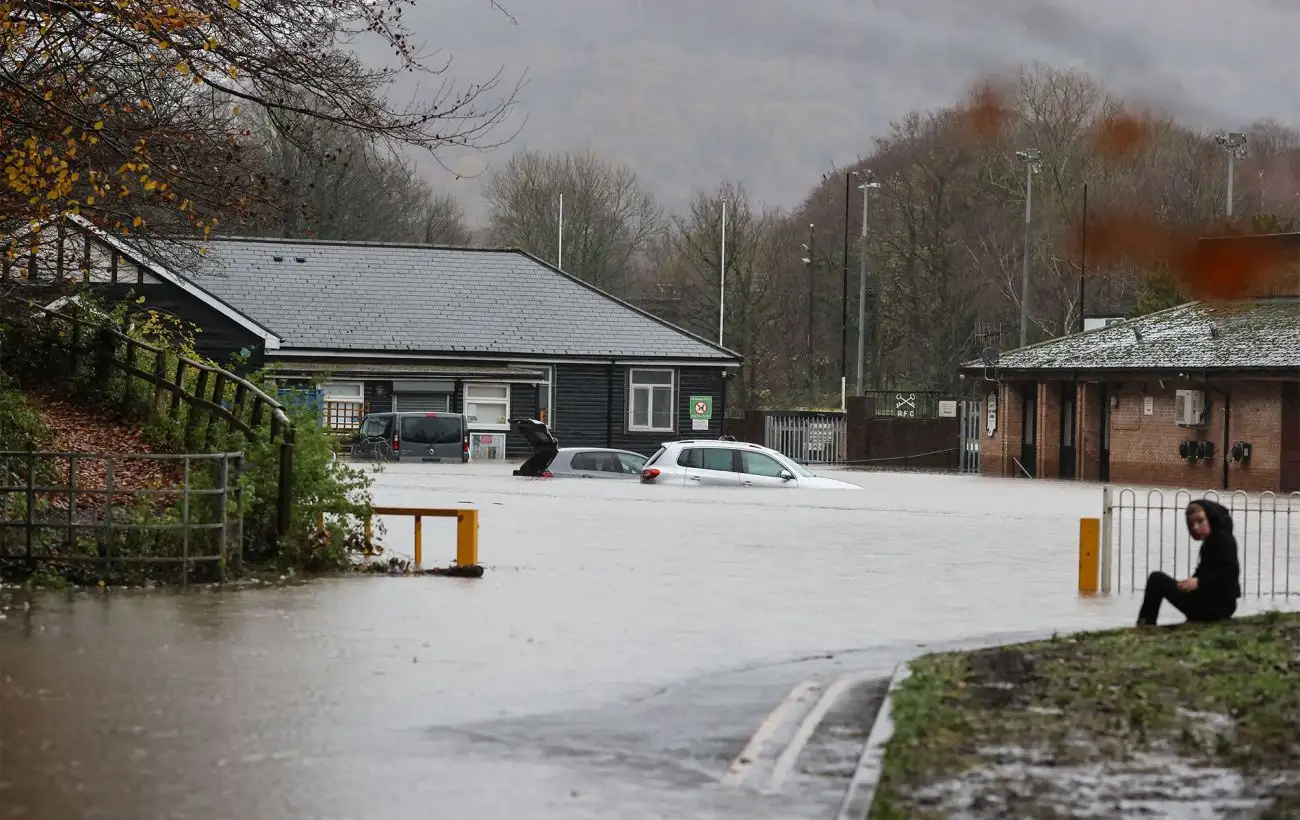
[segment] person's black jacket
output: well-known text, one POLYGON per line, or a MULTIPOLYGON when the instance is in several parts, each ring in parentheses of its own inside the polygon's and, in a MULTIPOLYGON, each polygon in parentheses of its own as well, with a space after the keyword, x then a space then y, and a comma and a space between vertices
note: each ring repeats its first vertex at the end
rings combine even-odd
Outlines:
POLYGON ((1194 502, 1204 508, 1211 532, 1201 545, 1198 565, 1193 576, 1198 579, 1198 592, 1208 597, 1234 601, 1241 596, 1239 577, 1240 571, 1237 543, 1233 534, 1233 522, 1229 511, 1221 503, 1205 500, 1194 502))

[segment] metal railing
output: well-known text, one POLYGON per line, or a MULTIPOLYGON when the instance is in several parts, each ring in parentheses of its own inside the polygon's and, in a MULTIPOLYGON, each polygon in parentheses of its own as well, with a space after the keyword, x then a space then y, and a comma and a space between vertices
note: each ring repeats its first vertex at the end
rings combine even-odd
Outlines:
POLYGON ((193 564, 213 564, 222 581, 230 565, 239 561, 243 536, 242 495, 238 478, 243 467, 241 453, 189 454, 92 454, 88 453, 0 451, 0 563, 23 562, 32 570, 44 563, 100 563, 107 574, 113 565, 180 564, 186 582, 193 564), (138 486, 140 471, 150 474, 149 486, 138 486), (146 471, 125 469, 128 464, 150 464, 146 471))
POLYGON ((1289 494, 1203 491, 1118 488, 1104 487, 1101 528, 1100 591, 1142 591, 1149 573, 1159 570, 1180 578, 1189 576, 1197 565, 1199 544, 1190 538, 1183 518, 1188 503, 1201 498, 1219 502, 1231 512, 1238 547, 1243 595, 1277 597, 1300 593, 1300 493, 1289 494))
POLYGON ((811 464, 841 463, 847 460, 847 417, 841 413, 817 413, 775 414, 766 415, 764 422, 764 442, 767 447, 775 450, 792 459, 811 464))

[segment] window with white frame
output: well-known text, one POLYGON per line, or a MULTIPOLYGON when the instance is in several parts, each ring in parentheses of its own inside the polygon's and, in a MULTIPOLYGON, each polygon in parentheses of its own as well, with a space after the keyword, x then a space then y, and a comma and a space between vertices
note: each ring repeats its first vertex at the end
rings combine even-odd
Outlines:
POLYGON ((469 426, 480 429, 509 429, 509 384, 465 383, 464 388, 464 412, 469 426))
POLYGON ((674 371, 670 369, 633 368, 629 372, 628 425, 629 431, 646 432, 674 432, 674 371))
POLYGON ((364 385, 360 382, 326 382, 322 386, 325 426, 333 430, 358 430, 364 414, 364 385))

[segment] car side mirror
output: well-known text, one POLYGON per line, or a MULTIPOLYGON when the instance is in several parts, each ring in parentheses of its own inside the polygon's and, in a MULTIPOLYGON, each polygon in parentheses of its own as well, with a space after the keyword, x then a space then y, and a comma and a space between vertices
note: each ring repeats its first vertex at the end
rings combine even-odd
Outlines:
POLYGON ((789 481, 794 479, 794 475, 790 471, 786 470, 782 470, 780 474, 780 478, 784 481, 789 481))

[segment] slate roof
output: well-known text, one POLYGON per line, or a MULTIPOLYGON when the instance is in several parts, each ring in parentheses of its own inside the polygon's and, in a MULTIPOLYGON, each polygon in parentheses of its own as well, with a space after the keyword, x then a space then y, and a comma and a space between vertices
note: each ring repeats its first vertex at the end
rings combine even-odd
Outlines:
POLYGON ((687 359, 737 363, 741 357, 569 276, 522 251, 300 240, 223 238, 209 241, 203 263, 192 277, 196 283, 282 337, 282 349, 316 349, 332 351, 541 355, 562 357, 687 359))
MULTIPOLYGON (((998 371, 1092 370, 1151 371, 1159 370, 1300 369, 1300 298, 1214 302, 1195 302, 1001 354, 998 371)), ((963 364, 963 369, 982 370, 983 362, 976 360, 963 364)))

